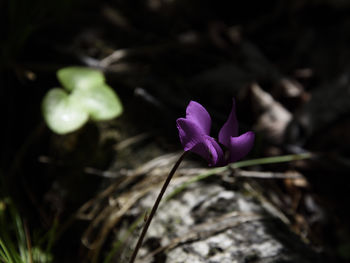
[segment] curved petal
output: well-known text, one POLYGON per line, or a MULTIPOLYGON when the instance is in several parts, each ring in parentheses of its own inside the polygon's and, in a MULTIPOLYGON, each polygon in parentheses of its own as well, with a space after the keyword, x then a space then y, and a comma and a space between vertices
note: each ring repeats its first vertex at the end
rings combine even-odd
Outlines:
POLYGON ((225 165, 224 160, 224 154, 220 146, 215 139, 209 136, 205 136, 205 141, 206 141, 205 145, 206 147, 206 151, 205 156, 201 155, 203 157, 208 161, 209 166, 221 166, 225 165))
POLYGON ((238 137, 231 137, 230 140, 229 150, 230 154, 229 161, 231 163, 243 158, 243 157, 247 155, 252 148, 254 143, 255 135, 253 132, 250 131, 243 134, 238 137))
POLYGON ((236 116, 235 106, 235 102, 233 99, 233 104, 232 109, 229 116, 227 120, 221 129, 220 128, 218 139, 219 137, 219 142, 229 148, 230 147, 230 143, 231 137, 236 137, 238 134, 238 122, 236 116))
POLYGON ((177 120, 177 126, 179 133, 180 140, 183 146, 185 151, 190 151, 195 153, 199 155, 208 161, 209 166, 218 166, 224 164, 223 159, 223 152, 221 148, 215 139, 205 134, 203 134, 202 129, 198 127, 197 123, 187 119, 181 118, 177 120))
POLYGON ((199 128, 203 130, 203 133, 208 135, 210 134, 211 120, 210 116, 206 109, 200 104, 194 101, 190 101, 186 109, 186 119, 193 121, 199 128))
POLYGON ((179 133, 180 140, 182 145, 183 146, 185 151, 187 151, 191 149, 196 145, 202 141, 203 141, 205 135, 200 127, 194 122, 190 120, 183 118, 179 118, 176 122, 179 133))

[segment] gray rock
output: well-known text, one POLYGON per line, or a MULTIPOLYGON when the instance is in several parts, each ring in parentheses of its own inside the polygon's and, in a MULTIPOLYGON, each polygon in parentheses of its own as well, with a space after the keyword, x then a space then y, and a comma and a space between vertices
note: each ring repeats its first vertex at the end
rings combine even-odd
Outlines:
MULTIPOLYGON (((294 235, 282 221, 268 213, 259 202, 248 193, 226 189, 222 186, 215 183, 197 182, 170 200, 162 203, 151 225, 143 247, 140 252, 138 262, 160 262, 173 263, 182 262, 197 263, 208 262, 212 263, 253 262, 265 263, 270 262, 321 262, 319 255, 310 248, 294 235), (152 243, 161 244, 156 248, 149 249, 152 243)), ((157 193, 155 192, 142 200, 140 205, 145 208, 152 205, 157 193)), ((174 189, 176 182, 170 187, 174 189)), ((167 192, 171 192, 170 188, 167 192)))

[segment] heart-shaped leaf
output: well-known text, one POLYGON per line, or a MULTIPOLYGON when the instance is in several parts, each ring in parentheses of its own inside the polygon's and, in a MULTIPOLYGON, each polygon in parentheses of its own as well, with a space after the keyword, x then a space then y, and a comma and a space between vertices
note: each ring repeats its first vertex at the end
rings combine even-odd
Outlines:
POLYGON ((96 86, 105 84, 105 79, 103 73, 95 69, 88 68, 84 67, 69 67, 61 69, 57 72, 57 77, 60 82, 65 89, 69 91, 72 91, 76 89, 88 89, 96 86))
POLYGON ((88 112, 90 116, 93 120, 98 121, 106 120, 114 118, 122 114, 123 108, 121 103, 118 97, 114 91, 108 85, 104 84, 93 87, 88 88, 90 89, 76 89, 72 95, 79 97, 82 102, 84 108, 88 112))
POLYGON ((49 127, 55 132, 61 134, 71 132, 81 127, 87 121, 89 117, 96 121, 106 120, 114 118, 118 116, 122 113, 123 109, 122 105, 117 95, 112 88, 105 84, 105 80, 103 75, 100 71, 88 68, 80 67, 69 67, 57 71, 57 77, 66 90, 56 88, 48 92, 43 101, 42 107, 45 120, 49 127))
POLYGON ((71 132, 81 127, 88 119, 88 114, 81 104, 82 102, 79 97, 73 95, 69 96, 64 90, 59 88, 56 88, 49 91, 45 96, 42 103, 42 109, 44 118, 46 122, 50 129, 59 134, 63 134, 71 132))

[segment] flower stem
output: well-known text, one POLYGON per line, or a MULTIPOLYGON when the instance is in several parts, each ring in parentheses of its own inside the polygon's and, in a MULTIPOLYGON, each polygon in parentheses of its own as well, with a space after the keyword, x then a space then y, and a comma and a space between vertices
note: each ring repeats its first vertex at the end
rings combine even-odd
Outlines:
POLYGON ((188 151, 185 151, 180 157, 173 167, 166 179, 162 187, 154 204, 145 224, 138 240, 132 255, 130 259, 129 263, 133 263, 135 260, 138 252, 141 246, 146 233, 159 205, 162 198, 172 178, 180 164, 184 158, 188 151))

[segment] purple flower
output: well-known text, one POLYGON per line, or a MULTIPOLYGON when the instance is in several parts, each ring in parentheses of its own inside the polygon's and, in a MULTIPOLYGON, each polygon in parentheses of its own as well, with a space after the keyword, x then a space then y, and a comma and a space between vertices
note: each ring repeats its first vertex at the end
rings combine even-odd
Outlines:
POLYGON ((191 101, 187 107, 186 112, 186 118, 180 118, 176 120, 180 139, 185 151, 191 151, 201 156, 207 160, 210 166, 223 166, 241 159, 250 152, 253 146, 255 136, 253 132, 250 131, 238 136, 238 122, 236 117, 234 100, 231 112, 227 120, 219 132, 219 143, 223 145, 229 150, 225 154, 221 147, 215 139, 209 135, 211 126, 211 118, 209 114, 203 106, 195 101, 191 101))

